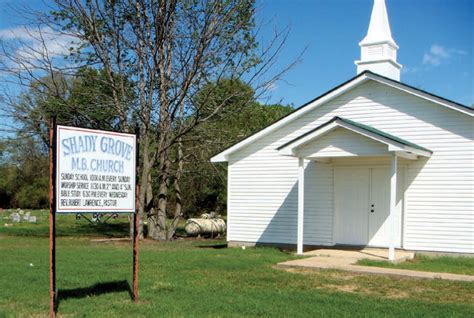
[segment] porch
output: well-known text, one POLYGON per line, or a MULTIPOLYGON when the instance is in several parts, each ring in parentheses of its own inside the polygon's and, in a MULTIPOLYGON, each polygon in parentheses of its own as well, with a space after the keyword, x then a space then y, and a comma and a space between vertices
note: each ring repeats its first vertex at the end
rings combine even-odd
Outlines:
POLYGON ((396 260, 395 249, 399 245, 400 230, 401 206, 400 202, 402 197, 400 192, 404 190, 398 177, 400 167, 399 161, 405 162, 417 160, 421 157, 431 157, 431 151, 410 142, 371 127, 344 118, 336 117, 320 126, 292 140, 278 148, 279 154, 298 158, 298 202, 297 225, 297 254, 302 255, 304 243, 303 239, 305 206, 305 169, 309 161, 329 163, 336 163, 342 159, 355 161, 360 158, 370 158, 376 162, 379 157, 381 164, 389 159, 389 165, 380 164, 366 167, 349 166, 344 169, 334 170, 334 201, 333 244, 374 245, 388 248, 388 259, 392 262, 396 260), (366 196, 371 201, 364 201, 366 196))

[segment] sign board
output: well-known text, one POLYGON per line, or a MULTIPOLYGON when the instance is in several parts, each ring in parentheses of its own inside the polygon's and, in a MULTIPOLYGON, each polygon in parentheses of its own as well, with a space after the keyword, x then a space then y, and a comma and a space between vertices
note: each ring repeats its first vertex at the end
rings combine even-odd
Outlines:
POLYGON ((133 213, 133 301, 138 302, 138 244, 139 238, 138 215, 136 211, 136 189, 135 184, 136 158, 138 153, 136 135, 56 125, 56 117, 50 119, 49 137, 50 191, 49 235, 50 277, 49 284, 50 306, 50 317, 56 317, 58 294, 56 283, 56 215, 67 213, 133 213))
POLYGON ((136 136, 132 134, 119 133, 58 125, 56 134, 56 212, 61 213, 93 212, 108 213, 135 213, 135 184, 136 162, 136 136))

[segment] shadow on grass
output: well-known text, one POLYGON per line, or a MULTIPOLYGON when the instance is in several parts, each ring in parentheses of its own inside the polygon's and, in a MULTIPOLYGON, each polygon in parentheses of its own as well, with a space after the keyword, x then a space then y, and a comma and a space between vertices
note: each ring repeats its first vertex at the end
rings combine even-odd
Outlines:
POLYGON ((129 234, 129 223, 121 222, 123 223, 108 223, 90 224, 86 223, 80 224, 75 225, 73 229, 66 228, 62 232, 59 224, 57 231, 59 228, 59 236, 80 235, 88 236, 89 235, 99 235, 109 237, 127 237, 129 234))
POLYGON ((228 244, 226 243, 219 243, 217 244, 203 245, 199 245, 196 247, 200 248, 215 249, 223 249, 228 247, 228 244))
POLYGON ((73 298, 73 299, 91 297, 109 293, 124 292, 124 291, 128 292, 131 299, 133 300, 133 292, 127 280, 123 280, 121 281, 114 281, 110 282, 98 283, 88 287, 79 288, 71 289, 59 289, 57 294, 56 307, 56 313, 59 308, 61 301, 73 298))

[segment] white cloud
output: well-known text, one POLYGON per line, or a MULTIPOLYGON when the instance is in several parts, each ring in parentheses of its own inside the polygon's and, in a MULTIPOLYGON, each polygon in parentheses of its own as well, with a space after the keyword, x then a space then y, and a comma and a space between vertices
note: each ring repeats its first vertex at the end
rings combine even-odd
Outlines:
POLYGON ((33 32, 34 31, 25 27, 14 27, 16 28, 12 28, 4 29, 0 30, 0 39, 5 40, 27 40, 31 38, 31 32, 33 32))
POLYGON ((468 53, 466 51, 458 49, 451 49, 451 52, 455 54, 462 55, 467 55, 468 53))
POLYGON ((414 67, 404 66, 401 71, 403 73, 407 73, 405 74, 412 73, 417 73, 421 70, 420 69, 419 67, 414 67))
POLYGON ((422 61, 424 65, 428 65, 437 66, 441 64, 441 58, 436 56, 434 56, 428 53, 425 53, 423 57, 423 61, 422 61))
POLYGON ((15 27, 15 28, 0 29, 0 41, 10 49, 12 56, 25 62, 32 67, 38 62, 47 57, 51 59, 68 55, 70 46, 74 47, 78 45, 78 41, 77 38, 64 34, 59 33, 48 27, 15 27))
POLYGON ((430 49, 430 50, 432 54, 441 58, 449 58, 450 55, 449 54, 445 48, 439 45, 433 44, 430 49))
POLYGON ((433 44, 430 48, 429 52, 425 53, 422 60, 423 65, 434 66, 438 66, 444 62, 448 61, 450 59, 455 55, 466 55, 467 53, 465 51, 453 48, 446 48, 442 46, 437 44, 433 44))

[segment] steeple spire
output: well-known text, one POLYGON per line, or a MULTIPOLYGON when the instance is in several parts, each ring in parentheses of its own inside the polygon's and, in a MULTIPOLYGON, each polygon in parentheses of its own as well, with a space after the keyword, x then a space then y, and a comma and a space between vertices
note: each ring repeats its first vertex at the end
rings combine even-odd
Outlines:
POLYGON ((368 32, 366 36, 359 44, 361 45, 374 43, 381 42, 389 42, 395 46, 396 45, 392 37, 389 22, 386 8, 384 0, 375 0, 374 3, 369 26, 368 32))
POLYGON ((373 72, 400 81, 400 69, 403 66, 396 62, 398 46, 393 39, 391 33, 388 16, 385 3, 385 0, 374 0, 370 23, 366 37, 359 43, 361 50, 361 60, 355 62, 357 66, 357 73, 360 73, 366 70, 369 70, 373 72))

